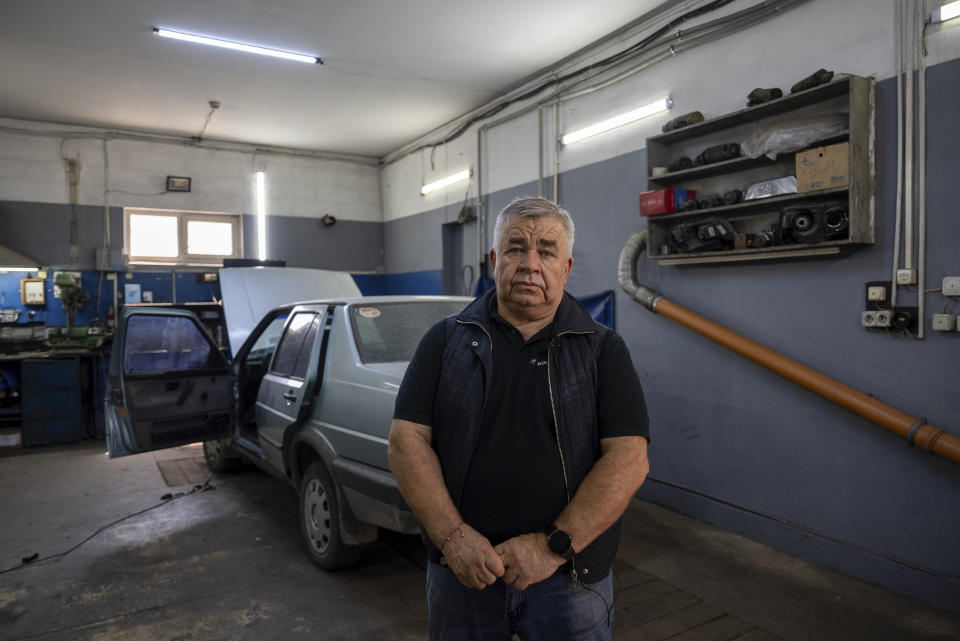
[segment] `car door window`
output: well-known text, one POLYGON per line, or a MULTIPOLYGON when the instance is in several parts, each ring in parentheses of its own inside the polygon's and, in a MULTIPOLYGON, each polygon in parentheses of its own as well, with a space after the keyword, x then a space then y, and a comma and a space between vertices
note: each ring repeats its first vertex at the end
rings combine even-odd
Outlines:
POLYGON ((123 367, 124 374, 152 373, 164 371, 180 371, 223 366, 227 363, 222 356, 210 342, 193 319, 182 316, 133 315, 127 320, 123 367))
POLYGON ((283 327, 289 315, 284 313, 273 318, 251 347, 246 358, 248 364, 254 361, 260 363, 265 363, 269 361, 275 350, 278 344, 283 327))
POLYGON ((303 312, 295 314, 291 319, 286 331, 282 337, 271 369, 271 373, 282 376, 298 378, 302 379, 306 377, 310 355, 320 324, 319 316, 314 313, 303 312))

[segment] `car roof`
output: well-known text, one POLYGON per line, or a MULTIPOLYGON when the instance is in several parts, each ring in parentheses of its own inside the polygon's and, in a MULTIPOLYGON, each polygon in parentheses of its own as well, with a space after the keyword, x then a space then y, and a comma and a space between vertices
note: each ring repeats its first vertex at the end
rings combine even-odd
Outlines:
POLYGON ((284 305, 274 309, 289 309, 299 305, 334 305, 341 306, 370 305, 411 302, 448 301, 460 301, 466 303, 473 301, 474 297, 464 296, 422 295, 382 295, 376 296, 346 297, 301 301, 284 305))

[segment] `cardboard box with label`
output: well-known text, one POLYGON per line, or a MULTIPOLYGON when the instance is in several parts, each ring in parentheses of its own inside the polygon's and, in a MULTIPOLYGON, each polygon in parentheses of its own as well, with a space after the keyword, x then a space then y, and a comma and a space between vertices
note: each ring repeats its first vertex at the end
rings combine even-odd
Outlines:
POLYGON ((796 153, 796 169, 797 189, 798 193, 808 192, 834 188, 845 187, 849 185, 849 141, 836 144, 804 150, 796 153))

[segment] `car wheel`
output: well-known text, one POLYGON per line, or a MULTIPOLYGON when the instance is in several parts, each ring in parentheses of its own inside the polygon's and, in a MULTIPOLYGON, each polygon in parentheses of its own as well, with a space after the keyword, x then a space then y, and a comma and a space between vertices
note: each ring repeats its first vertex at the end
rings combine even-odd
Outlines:
POLYGON ((303 476, 300 487, 300 505, 301 529, 311 560, 322 569, 329 570, 346 567, 355 563, 360 557, 361 547, 344 544, 340 534, 337 489, 321 461, 316 461, 309 465, 303 476))
POLYGON ((217 439, 203 442, 203 449, 204 455, 208 468, 213 472, 218 473, 232 471, 238 469, 242 462, 240 458, 230 454, 229 449, 230 439, 217 439))

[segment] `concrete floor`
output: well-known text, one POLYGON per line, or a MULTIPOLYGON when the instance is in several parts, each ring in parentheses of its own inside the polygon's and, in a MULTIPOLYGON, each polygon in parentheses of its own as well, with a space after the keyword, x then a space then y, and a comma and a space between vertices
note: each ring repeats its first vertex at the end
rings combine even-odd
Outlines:
MULTIPOLYGON (((0 456, 0 570, 20 565, 21 558, 38 553, 42 560, 0 575, 0 640, 189 640, 296 639, 377 640, 426 638, 423 555, 418 538, 386 534, 367 551, 357 567, 337 572, 322 572, 309 563, 299 539, 296 496, 290 488, 253 468, 213 478, 211 491, 197 491, 108 527, 64 557, 42 559, 71 548, 107 524, 157 504, 164 493, 189 491, 193 485, 167 487, 157 462, 202 457, 196 446, 114 460, 106 459, 103 442, 89 441, 77 445, 30 449, 0 456)), ((628 513, 618 562, 615 639, 662 640, 824 641, 960 639, 960 618, 780 553, 736 535, 703 524, 651 504, 635 501, 628 513)))

